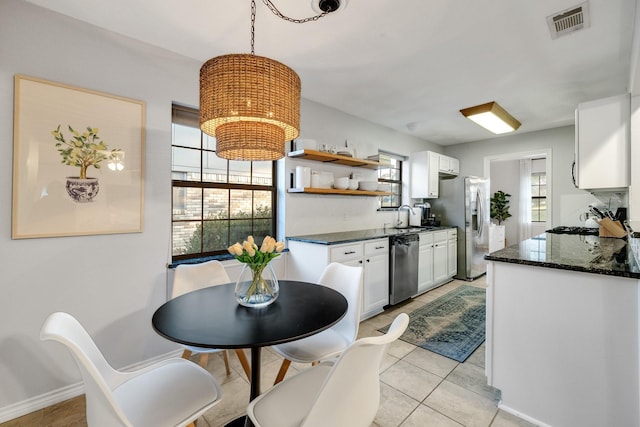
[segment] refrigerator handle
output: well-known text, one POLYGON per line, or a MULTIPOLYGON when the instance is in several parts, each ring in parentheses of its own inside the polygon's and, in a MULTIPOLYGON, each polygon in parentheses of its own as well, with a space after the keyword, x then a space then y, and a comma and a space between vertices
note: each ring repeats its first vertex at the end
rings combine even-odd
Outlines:
POLYGON ((484 223, 484 217, 483 208, 480 191, 479 188, 477 191, 476 200, 478 216, 478 225, 477 237, 481 237, 483 231, 484 223))

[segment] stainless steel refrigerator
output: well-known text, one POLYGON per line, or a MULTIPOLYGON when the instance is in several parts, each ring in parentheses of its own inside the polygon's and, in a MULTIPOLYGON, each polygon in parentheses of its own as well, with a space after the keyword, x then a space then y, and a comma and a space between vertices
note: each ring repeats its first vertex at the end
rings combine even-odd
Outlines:
POLYGON ((489 179, 471 176, 465 177, 459 177, 446 180, 440 180, 439 199, 429 199, 432 206, 432 212, 439 216, 442 225, 455 226, 459 228, 457 245, 458 257, 458 270, 456 278, 466 280, 472 280, 486 273, 486 262, 483 257, 488 253, 489 241, 490 208, 489 179))

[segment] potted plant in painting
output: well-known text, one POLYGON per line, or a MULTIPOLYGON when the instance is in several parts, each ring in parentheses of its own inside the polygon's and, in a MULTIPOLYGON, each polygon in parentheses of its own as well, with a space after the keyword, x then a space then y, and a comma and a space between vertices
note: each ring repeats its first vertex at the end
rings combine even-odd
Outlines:
POLYGON ((86 176, 88 168, 93 167, 100 170, 102 160, 115 159, 122 150, 114 149, 109 152, 106 143, 99 137, 97 128, 87 127, 85 132, 81 133, 78 132, 68 125, 68 129, 72 136, 68 140, 60 130, 61 125, 58 125, 56 129, 51 132, 56 142, 55 146, 62 158, 63 164, 79 168, 79 176, 67 176, 66 187, 67 192, 74 201, 82 203, 92 201, 98 193, 99 189, 98 179, 86 176))
POLYGON ((489 252, 493 252, 500 249, 504 248, 506 244, 505 233, 505 226, 501 223, 512 216, 509 212, 509 199, 511 195, 502 191, 496 191, 490 199, 490 217, 498 223, 496 224, 491 224, 489 231, 489 252))

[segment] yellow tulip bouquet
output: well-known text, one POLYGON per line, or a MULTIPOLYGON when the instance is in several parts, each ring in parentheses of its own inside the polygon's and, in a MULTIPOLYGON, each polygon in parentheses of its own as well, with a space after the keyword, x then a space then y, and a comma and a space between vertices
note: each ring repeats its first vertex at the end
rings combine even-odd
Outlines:
POLYGON ((270 236, 265 237, 259 249, 252 236, 250 236, 241 244, 238 242, 228 248, 229 253, 251 270, 251 280, 248 286, 243 286, 243 282, 240 278, 236 287, 236 297, 239 303, 243 305, 260 307, 266 305, 273 301, 277 296, 278 291, 277 286, 277 280, 274 275, 272 283, 271 283, 263 277, 263 272, 268 265, 270 261, 279 256, 284 249, 284 244, 270 236))

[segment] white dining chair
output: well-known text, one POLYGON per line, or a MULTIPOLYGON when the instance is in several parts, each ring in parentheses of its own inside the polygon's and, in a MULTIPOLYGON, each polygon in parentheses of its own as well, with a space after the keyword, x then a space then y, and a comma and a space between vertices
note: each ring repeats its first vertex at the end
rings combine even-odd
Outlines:
POLYGON ((41 340, 50 340, 58 342, 66 346, 73 356, 80 370, 84 384, 86 397, 86 419, 89 427, 112 427, 116 426, 137 427, 180 426, 194 425, 195 420, 220 401, 222 394, 220 386, 209 372, 195 364, 180 358, 167 359, 136 371, 126 372, 115 370, 106 360, 91 337, 79 322, 68 313, 56 312, 48 317, 42 327, 40 335, 41 340))
POLYGON ((395 319, 385 335, 359 339, 347 348, 334 363, 326 361, 302 371, 273 387, 248 404, 247 413, 256 427, 291 427, 295 426, 312 427, 341 426, 347 427, 368 427, 373 422, 379 407, 380 399, 380 385, 379 378, 381 363, 388 345, 399 337, 407 329, 409 318, 407 314, 401 313, 395 319))
MULTIPOLYGON (((180 264, 174 270, 174 275, 172 292, 171 297, 175 298, 186 293, 207 287, 219 285, 231 282, 222 263, 215 260, 194 264, 180 264)), ((207 364, 209 354, 218 352, 222 352, 227 375, 230 374, 229 360, 227 350, 205 348, 183 345, 183 358, 188 359, 193 353, 200 354, 200 365, 204 368, 207 364)), ((251 377, 251 369, 246 355, 242 349, 236 349, 235 351, 243 369, 249 381, 251 377)))
POLYGON ((362 279, 363 269, 359 266, 349 266, 338 263, 331 263, 325 269, 318 282, 320 284, 338 291, 345 297, 348 303, 348 310, 344 317, 335 325, 319 333, 303 339, 273 346, 274 350, 284 358, 274 383, 276 384, 283 380, 289 367, 292 362, 303 363, 313 363, 336 356, 356 340, 359 325, 362 301, 362 279))

